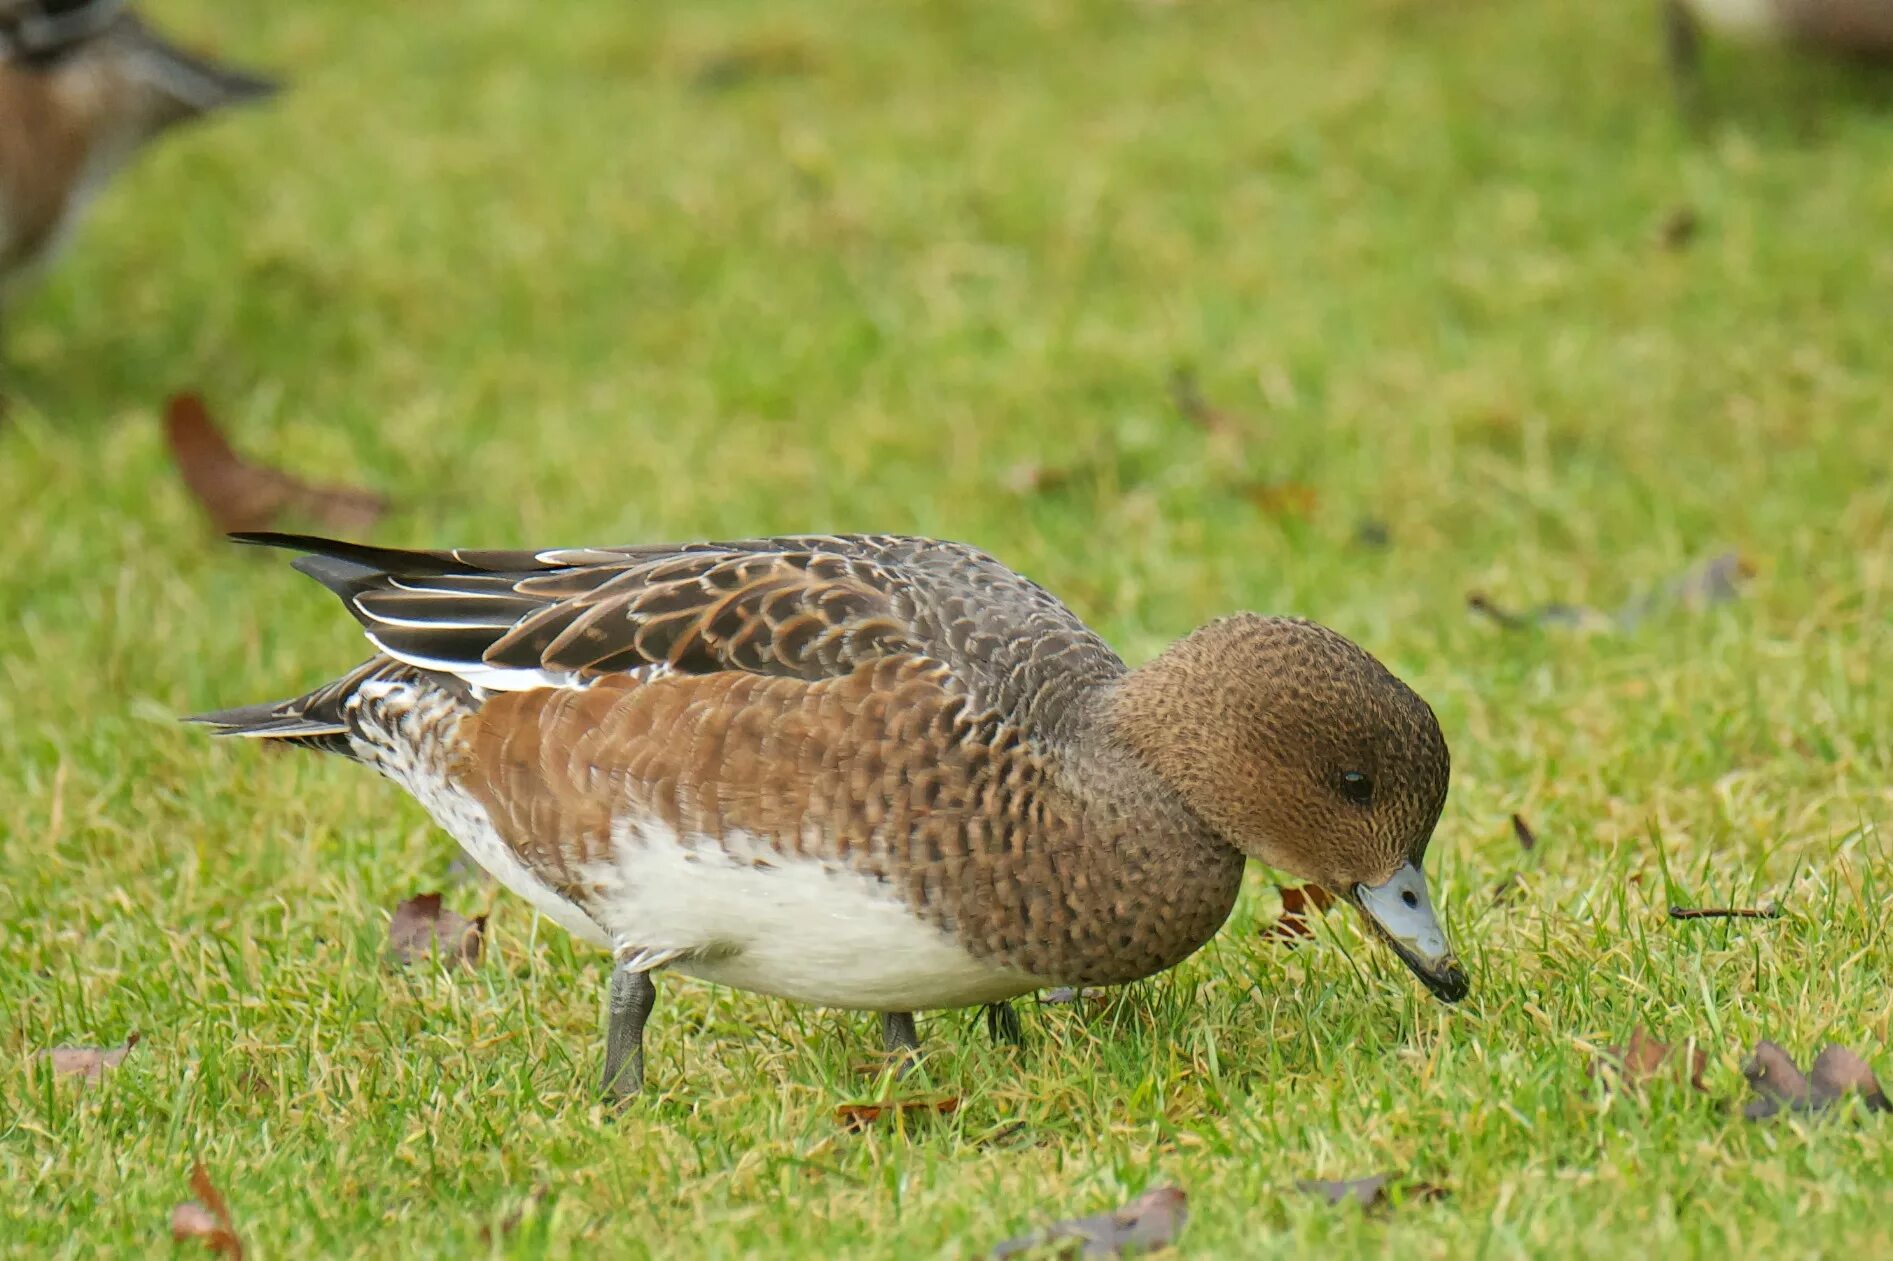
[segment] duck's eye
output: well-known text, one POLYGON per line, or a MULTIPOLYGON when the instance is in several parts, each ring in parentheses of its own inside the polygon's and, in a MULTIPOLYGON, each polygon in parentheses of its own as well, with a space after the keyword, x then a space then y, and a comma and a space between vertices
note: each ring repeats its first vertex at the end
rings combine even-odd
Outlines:
POLYGON ((1343 796, 1356 805, 1366 806, 1371 804, 1373 792, 1373 781, 1365 774, 1357 771, 1346 771, 1340 777, 1340 790, 1343 796))

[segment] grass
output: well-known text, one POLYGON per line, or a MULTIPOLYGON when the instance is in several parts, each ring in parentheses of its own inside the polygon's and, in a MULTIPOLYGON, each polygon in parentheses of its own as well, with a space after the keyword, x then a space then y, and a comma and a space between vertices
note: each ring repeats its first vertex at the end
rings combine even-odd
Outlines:
POLYGON ((1888 1078, 1893 491, 1886 468, 1893 115, 1884 79, 1803 59, 1713 47, 1704 127, 1676 118, 1646 6, 1080 2, 616 5, 282 6, 233 26, 228 4, 154 3, 169 27, 295 76, 281 105, 175 138, 110 190, 60 270, 8 320, 14 403, 0 442, 0 497, 10 508, 0 694, 0 1239, 22 1254, 77 1257, 154 1248, 201 1157, 258 1255, 975 1256, 997 1239, 1173 1181, 1192 1195, 1184 1255, 1884 1255, 1893 1244, 1893 1128, 1884 1117, 1750 1125, 1731 1114, 1746 1048, 1770 1036, 1801 1056, 1840 1040, 1888 1078), (923 1018, 925 1072, 896 1086, 863 1074, 872 1020, 667 980, 653 1026, 650 1100, 616 1118, 594 1102, 605 966, 512 899, 454 879, 452 846, 395 789, 342 762, 213 743, 174 715, 296 691, 356 661, 362 648, 326 596, 279 563, 214 542, 166 463, 155 415, 180 386, 202 389, 243 448, 291 468, 383 487, 404 506, 379 537, 409 545, 659 540, 802 529, 911 530, 973 540, 1048 584, 1135 661, 1206 618, 1237 607, 1313 615, 1371 647, 1436 705, 1455 752, 1454 790, 1428 864, 1476 991, 1447 1010, 1338 916, 1296 951, 1259 939, 1274 900, 1262 871, 1218 940, 1174 972, 1092 1005, 1025 1009, 1029 1050, 991 1048, 973 1012, 923 1018), (1504 632, 1467 614, 1465 595, 1612 606, 1727 547, 1758 569, 1743 600, 1697 614, 1673 608, 1627 633, 1504 632), (399 898, 428 887, 493 914, 487 963, 469 976, 384 967, 385 916, 399 898), (1710 1093, 1612 1094, 1586 1073, 1594 1050, 1640 1026, 1707 1046, 1710 1093), (1292 1183, 1392 1169, 1452 1190, 1378 1216, 1326 1209, 1292 1183), (32 1056, 51 1044, 113 1044, 135 1029, 144 1041, 99 1089, 51 1081, 32 1056), (950 1118, 846 1134, 832 1109, 879 1095, 963 1097, 950 1118), (1669 924, 1670 893, 1701 902, 1781 901, 1783 920, 1669 924), (1210 435, 1176 414, 1164 383, 1184 366, 1236 430, 1210 435), (1272 511, 1257 485, 1307 486, 1305 512, 1272 511), (1661 241, 1679 207, 1699 225, 1682 249, 1661 241), (1518 870, 1526 896, 1495 907, 1492 885, 1518 870), (1541 837, 1526 857, 1509 834, 1517 810, 1541 837))

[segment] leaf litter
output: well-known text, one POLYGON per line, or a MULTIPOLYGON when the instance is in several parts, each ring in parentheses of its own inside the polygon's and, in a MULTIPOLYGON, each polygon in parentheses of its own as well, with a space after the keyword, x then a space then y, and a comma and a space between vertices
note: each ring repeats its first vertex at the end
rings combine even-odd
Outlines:
POLYGON ((1317 915, 1324 913, 1337 903, 1335 896, 1320 885, 1305 884, 1298 886, 1278 886, 1282 902, 1282 911, 1277 920, 1260 932, 1263 939, 1296 944, 1303 940, 1312 938, 1314 933, 1309 921, 1317 915))
POLYGON ((1239 419, 1228 411, 1210 403, 1203 393, 1195 371, 1187 366, 1179 365, 1171 371, 1167 384, 1171 402, 1180 417, 1195 428, 1211 434, 1234 435, 1244 427, 1239 419))
POLYGON ((139 1041, 141 1035, 135 1031, 128 1034, 124 1045, 112 1048, 77 1047, 63 1046, 40 1051, 38 1057, 49 1062, 56 1077, 78 1077, 90 1082, 101 1082, 107 1070, 118 1068, 139 1041))
POLYGON ((1580 629, 1630 631, 1652 616, 1676 606, 1695 613, 1731 601, 1740 596, 1742 583, 1754 575, 1754 565, 1732 550, 1707 559, 1657 587, 1629 599, 1613 613, 1581 605, 1553 602, 1522 610, 1506 609, 1481 592, 1474 591, 1467 596, 1468 609, 1483 615, 1508 630, 1561 626, 1580 629))
POLYGON ((1367 1210, 1384 1207, 1395 1201, 1406 1202, 1444 1198, 1449 1193, 1443 1186, 1422 1182, 1399 1182, 1391 1172, 1356 1179, 1344 1180, 1305 1179, 1296 1181, 1296 1189, 1323 1199, 1331 1206, 1352 1202, 1367 1210))
POLYGON ((1822 1049, 1805 1075, 1781 1046, 1769 1040, 1759 1041, 1742 1070, 1755 1096, 1742 1111, 1748 1120, 1762 1120, 1782 1112, 1808 1114, 1825 1112, 1853 1096, 1861 1097, 1867 1112, 1893 1112, 1893 1106, 1868 1064, 1853 1051, 1832 1042, 1822 1049))
POLYGON ((174 394, 166 403, 164 427, 171 454, 186 486, 218 531, 226 533, 269 528, 285 512, 300 514, 333 531, 348 534, 364 533, 380 520, 389 507, 385 498, 372 492, 348 486, 310 483, 279 469, 248 460, 237 452, 213 419, 202 397, 192 391, 174 394))
MULTIPOLYGON (((1527 890, 1523 874, 1515 871, 1499 880, 1492 888, 1491 901, 1494 906, 1504 906, 1517 900, 1527 890)), ((1528 854, 1535 850, 1537 840, 1535 832, 1519 812, 1510 814, 1510 822, 1513 833, 1522 851, 1528 854)))
POLYGON ((1706 1092, 1703 1076, 1709 1063, 1706 1052, 1692 1040, 1681 1046, 1673 1046, 1650 1036, 1641 1025, 1633 1029, 1627 1043, 1607 1046, 1589 1067, 1593 1077, 1609 1072, 1626 1088, 1639 1088, 1669 1074, 1700 1092, 1706 1092))
POLYGON ((957 1112, 962 1102, 957 1095, 932 1099, 912 1099, 870 1103, 848 1103, 837 1105, 834 1111, 836 1122, 850 1133, 862 1133, 884 1120, 894 1120, 904 1128, 909 1116, 917 1120, 949 1116, 957 1112))
POLYGON ((412 964, 438 955, 444 963, 471 967, 477 965, 482 955, 486 915, 468 918, 445 908, 439 892, 428 892, 406 899, 395 908, 388 929, 390 956, 399 963, 412 964))
POLYGON ((1125 1206, 1115 1210, 1056 1222, 1030 1233, 1000 1242, 988 1255, 995 1260, 1054 1245, 1061 1254, 1075 1250, 1086 1256, 1136 1256, 1170 1247, 1184 1228, 1188 1216, 1187 1195, 1180 1187, 1168 1186, 1151 1189, 1125 1206))
POLYGON ((178 1204, 173 1210, 170 1223, 171 1234, 176 1243, 197 1238, 214 1253, 239 1261, 244 1257, 244 1248, 235 1228, 227 1203, 212 1182, 205 1166, 200 1161, 193 1166, 191 1186, 196 1199, 178 1204))

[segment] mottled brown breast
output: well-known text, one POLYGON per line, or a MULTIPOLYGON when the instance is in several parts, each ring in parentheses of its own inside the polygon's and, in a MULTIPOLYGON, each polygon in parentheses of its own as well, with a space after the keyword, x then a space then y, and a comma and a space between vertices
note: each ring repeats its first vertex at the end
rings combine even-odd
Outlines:
POLYGON ((0 278, 30 262, 54 241, 84 169, 93 126, 90 110, 75 108, 56 88, 54 76, 0 60, 0 278))
POLYGON ((1118 784, 1128 796, 1067 790, 1075 768, 1064 763, 1089 753, 1033 747, 991 712, 975 712, 945 666, 921 656, 895 656, 865 663, 846 674, 814 681, 734 672, 607 677, 584 689, 545 689, 496 695, 462 725, 464 754, 451 773, 486 807, 499 833, 527 865, 593 914, 599 892, 586 868, 610 857, 615 824, 642 819, 709 842, 741 832, 764 851, 756 863, 820 861, 872 876, 978 957, 1070 984, 1126 982, 1173 965, 1213 935, 1233 904, 1243 859, 1153 793, 1131 765, 1120 775, 1086 766, 1083 780, 1118 784))

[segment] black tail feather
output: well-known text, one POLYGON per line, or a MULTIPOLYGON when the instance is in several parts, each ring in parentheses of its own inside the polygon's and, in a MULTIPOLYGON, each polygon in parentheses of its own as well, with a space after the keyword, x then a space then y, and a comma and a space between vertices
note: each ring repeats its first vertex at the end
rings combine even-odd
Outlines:
POLYGON ((363 684, 376 679, 414 676, 413 668, 385 656, 376 656, 343 677, 299 697, 230 708, 187 717, 183 721, 211 725, 219 735, 273 740, 350 755, 348 702, 363 684))

